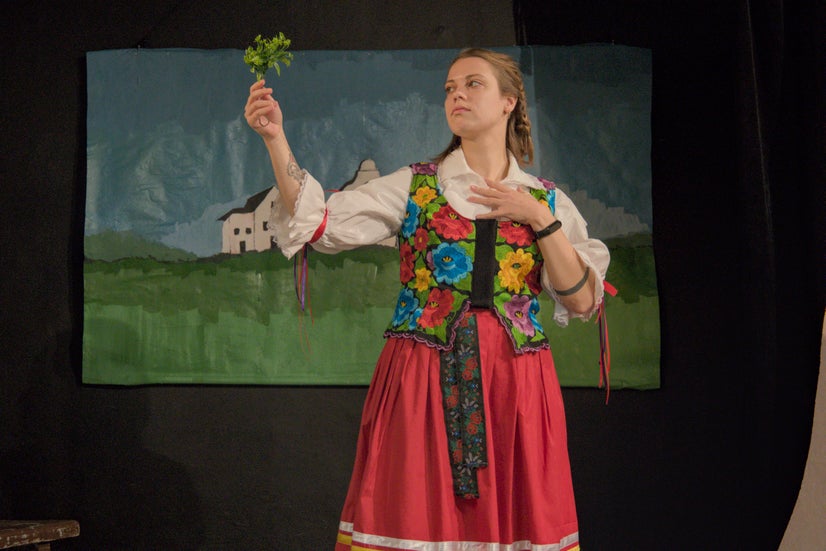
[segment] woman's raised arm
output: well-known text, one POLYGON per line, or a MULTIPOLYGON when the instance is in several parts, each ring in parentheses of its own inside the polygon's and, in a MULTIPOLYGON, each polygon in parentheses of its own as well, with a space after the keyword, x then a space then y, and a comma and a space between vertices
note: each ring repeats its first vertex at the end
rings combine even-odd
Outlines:
POLYGON ((280 194, 291 215, 294 214, 295 206, 301 183, 305 176, 305 172, 298 165, 291 151, 283 129, 283 115, 278 102, 272 96, 273 89, 265 87, 265 80, 259 80, 251 86, 250 93, 245 108, 245 117, 248 125, 260 135, 264 141, 270 157, 274 174, 280 194))

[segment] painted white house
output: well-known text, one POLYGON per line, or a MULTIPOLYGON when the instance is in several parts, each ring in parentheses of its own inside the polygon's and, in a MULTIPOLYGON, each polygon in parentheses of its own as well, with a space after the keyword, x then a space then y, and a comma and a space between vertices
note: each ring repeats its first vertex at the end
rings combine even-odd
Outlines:
POLYGON ((250 197, 243 207, 236 208, 231 210, 218 219, 223 222, 222 231, 222 253, 235 254, 241 254, 248 251, 264 251, 272 248, 273 232, 267 227, 275 195, 277 191, 275 187, 270 187, 250 197))
MULTIPOLYGON (((218 219, 223 222, 222 231, 222 253, 233 254, 241 254, 248 251, 263 251, 271 249, 275 245, 273 232, 269 227, 269 221, 276 191, 276 187, 270 187, 250 197, 243 207, 236 208, 231 210, 218 219)), ((369 158, 360 163, 359 169, 355 173, 354 178, 342 185, 340 189, 352 189, 360 186, 370 180, 380 176, 374 161, 369 158)), ((379 244, 387 246, 396 247, 396 238, 389 238, 379 244)))

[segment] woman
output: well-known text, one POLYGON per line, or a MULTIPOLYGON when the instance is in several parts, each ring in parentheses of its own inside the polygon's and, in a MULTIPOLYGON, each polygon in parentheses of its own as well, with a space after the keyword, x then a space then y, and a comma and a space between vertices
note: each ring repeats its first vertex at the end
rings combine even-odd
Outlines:
POLYGON ((548 343, 538 319, 538 294, 544 290, 555 300, 554 320, 564 326, 570 317, 589 318, 601 303, 609 254, 604 244, 587 236, 586 224, 570 200, 550 182, 524 173, 519 166, 532 162, 533 152, 525 94, 519 67, 509 56, 481 49, 463 50, 450 66, 445 85, 445 115, 454 139, 434 163, 417 163, 325 201, 322 187, 296 163, 282 128, 282 111, 262 80, 252 86, 245 111, 247 122, 265 140, 280 193, 274 212, 276 238, 280 248, 289 258, 306 243, 323 252, 337 252, 399 235, 401 290, 364 406, 354 471, 342 515, 336 549, 566 550, 579 548, 562 398, 548 343))

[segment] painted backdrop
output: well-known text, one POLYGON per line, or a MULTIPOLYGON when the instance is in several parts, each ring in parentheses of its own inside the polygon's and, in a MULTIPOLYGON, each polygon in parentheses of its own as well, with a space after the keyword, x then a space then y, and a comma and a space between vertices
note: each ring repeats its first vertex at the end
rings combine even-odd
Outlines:
MULTIPOLYGON (((273 178, 264 145, 243 119, 243 106, 254 78, 244 63, 241 50, 138 50, 91 51, 87 56, 88 94, 86 219, 85 228, 83 380, 95 384, 198 383, 245 384, 367 384, 383 341, 382 334, 393 313, 398 287, 398 252, 391 247, 375 246, 336 255, 310 254, 310 310, 299 314, 293 284, 293 264, 273 249, 267 226, 273 178)), ((659 386, 659 312, 651 234, 652 227, 650 149, 651 51, 614 45, 583 46, 502 48, 522 63, 533 125, 537 159, 529 171, 553 180, 571 196, 589 223, 589 233, 606 241, 613 255, 607 279, 620 289, 618 296, 607 299, 612 359, 612 387, 655 388, 659 386)), ((398 51, 296 51, 292 67, 267 74, 285 113, 285 128, 298 162, 332 191, 428 158, 442 150, 450 138, 443 114, 443 80, 455 50, 406 50, 398 51)), ((575 321, 563 330, 552 323, 547 300, 542 311, 563 386, 595 386, 598 381, 598 334, 595 324, 575 321)))

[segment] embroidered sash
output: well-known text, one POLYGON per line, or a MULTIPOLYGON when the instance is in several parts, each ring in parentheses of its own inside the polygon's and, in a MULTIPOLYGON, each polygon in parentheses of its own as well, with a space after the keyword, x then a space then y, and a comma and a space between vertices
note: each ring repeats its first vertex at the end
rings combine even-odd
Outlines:
POLYGON ((475 313, 466 312, 458 323, 453 349, 440 353, 441 369, 441 382, 445 421, 455 494, 468 499, 479 498, 477 470, 487 466, 486 433, 478 336, 475 313))

